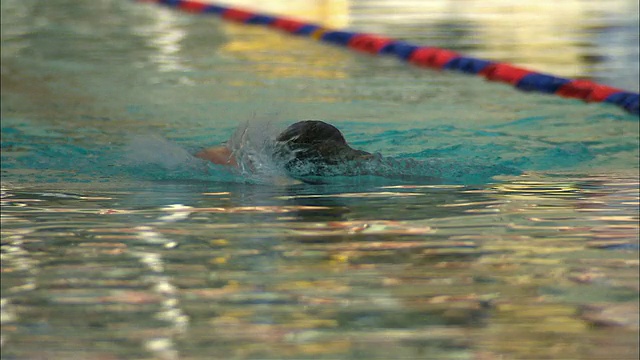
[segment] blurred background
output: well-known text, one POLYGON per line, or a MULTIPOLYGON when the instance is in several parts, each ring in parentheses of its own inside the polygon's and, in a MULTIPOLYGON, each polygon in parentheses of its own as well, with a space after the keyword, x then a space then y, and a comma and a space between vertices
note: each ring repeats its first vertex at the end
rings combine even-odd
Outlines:
POLYGON ((566 77, 593 77, 624 89, 638 91, 639 87, 638 57, 638 2, 633 0, 614 0, 610 1, 576 0, 561 1, 545 0, 530 2, 507 0, 328 0, 308 0, 294 1, 270 0, 257 2, 249 0, 223 0, 212 3, 244 7, 267 13, 290 15, 336 28, 351 28, 359 31, 382 34, 402 39, 410 38, 421 44, 451 48, 477 57, 513 63, 543 72, 547 72, 566 77))

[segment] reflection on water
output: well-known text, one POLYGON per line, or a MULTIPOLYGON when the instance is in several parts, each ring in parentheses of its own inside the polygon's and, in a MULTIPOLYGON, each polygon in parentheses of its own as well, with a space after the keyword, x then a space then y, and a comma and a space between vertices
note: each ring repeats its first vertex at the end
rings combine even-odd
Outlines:
POLYGON ((470 188, 410 185, 364 188, 350 194, 339 186, 280 188, 240 185, 157 184, 143 190, 39 190, 35 188, 4 188, 2 200, 2 328, 3 358, 78 357, 124 358, 153 356, 162 359, 201 358, 311 358, 501 358, 636 358, 638 322, 638 179, 621 177, 527 176, 491 186, 470 188))
POLYGON ((287 2, 288 1, 269 0, 258 2, 250 0, 222 0, 214 3, 235 7, 245 8, 260 12, 285 15, 324 25, 324 26, 334 28, 341 28, 349 25, 349 14, 350 0, 318 0, 287 2))
POLYGON ((147 28, 139 26, 136 30, 140 35, 144 34, 145 38, 149 39, 150 45, 158 51, 151 56, 150 62, 157 64, 159 70, 164 72, 177 71, 186 71, 191 70, 180 63, 180 59, 181 43, 186 36, 186 31, 179 26, 176 13, 171 12, 158 12, 157 22, 147 28))

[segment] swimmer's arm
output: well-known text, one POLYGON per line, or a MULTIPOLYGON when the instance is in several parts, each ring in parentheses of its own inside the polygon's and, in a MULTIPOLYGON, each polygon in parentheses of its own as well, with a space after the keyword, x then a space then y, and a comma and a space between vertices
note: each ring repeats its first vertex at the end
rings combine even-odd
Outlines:
MULTIPOLYGON (((194 156, 211 162, 215 164, 222 165, 233 166, 237 167, 238 165, 230 150, 226 146, 222 146, 218 147, 207 148, 202 150, 194 155, 194 156)), ((284 176, 276 176, 271 179, 275 185, 284 185, 282 186, 302 184, 302 182, 298 180, 284 176)))
POLYGON ((204 149, 195 154, 195 158, 196 157, 209 161, 215 164, 222 165, 237 166, 237 163, 234 158, 231 152, 227 147, 223 146, 213 147, 204 149))

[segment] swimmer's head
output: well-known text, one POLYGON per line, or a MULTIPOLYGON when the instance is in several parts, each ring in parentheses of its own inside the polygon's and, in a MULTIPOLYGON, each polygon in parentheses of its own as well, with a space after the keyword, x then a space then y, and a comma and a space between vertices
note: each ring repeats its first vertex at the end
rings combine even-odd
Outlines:
POLYGON ((363 151, 354 149, 349 146, 341 132, 335 127, 325 122, 313 120, 307 120, 298 122, 290 126, 279 135, 276 140, 280 147, 279 155, 288 154, 286 166, 291 167, 301 163, 313 163, 321 166, 341 164, 345 162, 363 159, 367 159, 373 157, 370 153, 363 151))

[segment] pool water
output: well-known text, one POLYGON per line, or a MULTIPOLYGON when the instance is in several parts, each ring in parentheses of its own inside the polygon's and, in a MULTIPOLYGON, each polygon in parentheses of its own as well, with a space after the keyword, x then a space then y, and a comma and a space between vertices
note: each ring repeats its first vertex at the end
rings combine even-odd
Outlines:
MULTIPOLYGON (((373 57, 256 27, 244 26, 130 1, 2 1, 2 223, 1 342, 3 359, 417 359, 636 359, 638 355, 639 234, 638 219, 638 118, 614 106, 521 92, 468 75, 414 68, 391 58, 373 57), (388 161, 373 175, 327 177, 319 184, 298 183, 262 152, 261 146, 289 124, 302 119, 322 119, 339 127, 352 147, 379 154, 388 161), (246 135, 240 144, 260 159, 258 170, 242 173, 193 158, 197 150, 227 141, 238 131, 246 135)), ((473 56, 510 62, 563 76, 580 77, 638 92, 638 4, 615 0, 606 7, 586 1, 570 2, 559 10, 544 1, 532 9, 499 1, 453 3, 397 2, 391 11, 387 2, 303 2, 315 10, 292 15, 460 51, 473 56)))

